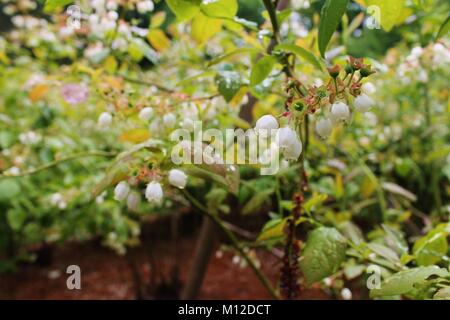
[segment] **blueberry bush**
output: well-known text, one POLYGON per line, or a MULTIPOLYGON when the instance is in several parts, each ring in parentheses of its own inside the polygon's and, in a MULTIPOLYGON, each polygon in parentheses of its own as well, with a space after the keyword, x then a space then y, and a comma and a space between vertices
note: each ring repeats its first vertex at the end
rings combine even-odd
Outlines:
POLYGON ((196 298, 211 252, 211 243, 220 236, 222 250, 231 250, 243 267, 250 268, 274 299, 296 299, 308 288, 318 288, 334 299, 353 299, 350 282, 371 299, 450 299, 449 240, 450 232, 450 110, 448 80, 450 76, 449 3, 444 0, 251 0, 45 0, 0 0, 0 272, 16 272, 22 262, 33 263, 30 247, 101 238, 104 245, 125 256, 128 248, 139 245, 142 225, 166 216, 191 213, 202 218, 201 231, 180 298, 196 298), (257 254, 263 251, 276 253, 278 264, 266 266, 257 254), (276 268, 278 276, 275 280, 264 273, 267 268, 276 268))

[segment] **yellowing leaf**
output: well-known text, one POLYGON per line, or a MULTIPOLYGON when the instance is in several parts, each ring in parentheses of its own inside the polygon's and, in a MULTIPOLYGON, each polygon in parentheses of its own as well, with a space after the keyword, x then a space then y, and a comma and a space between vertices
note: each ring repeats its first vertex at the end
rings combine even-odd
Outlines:
POLYGON ((117 70, 118 64, 116 60, 113 56, 108 56, 105 60, 103 64, 104 69, 109 73, 113 73, 117 70))
POLYGON ((138 128, 140 129, 135 129, 125 132, 120 136, 119 140, 123 142, 127 142, 140 143, 145 141, 149 139, 150 137, 149 131, 146 129, 138 128))
POLYGON ((365 176, 361 186, 361 194, 363 198, 367 198, 371 196, 376 189, 377 186, 372 182, 373 181, 366 176, 365 176))
POLYGON ((164 22, 166 18, 166 12, 164 11, 159 11, 151 17, 150 28, 159 28, 164 22))
POLYGON ((29 99, 33 102, 35 102, 41 99, 48 91, 49 87, 45 84, 41 84, 34 86, 29 93, 29 99))
POLYGON ((201 45, 202 45, 213 36, 221 30, 222 23, 220 20, 206 17, 205 15, 200 12, 194 17, 191 28, 192 37, 201 45))
POLYGON ((404 22, 409 15, 408 12, 409 9, 406 6, 406 1, 402 0, 398 0, 394 1, 390 0, 366 0, 365 3, 367 7, 373 6, 376 9, 378 6, 379 12, 375 12, 374 17, 375 19, 380 20, 381 25, 386 31, 390 31, 395 26, 400 24, 404 22))
POLYGON ((165 34, 161 29, 150 29, 148 33, 147 37, 151 45, 158 51, 163 51, 167 49, 170 45, 170 41, 165 34))
POLYGON ((338 199, 342 197, 344 193, 343 178, 341 174, 339 172, 337 175, 336 173, 336 178, 335 195, 337 199, 338 199))

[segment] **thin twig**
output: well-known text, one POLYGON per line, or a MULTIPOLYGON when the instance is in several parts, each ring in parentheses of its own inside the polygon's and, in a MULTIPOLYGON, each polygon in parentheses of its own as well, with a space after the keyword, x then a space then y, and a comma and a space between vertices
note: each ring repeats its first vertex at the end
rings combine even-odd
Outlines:
POLYGON ((53 167, 65 162, 80 158, 96 156, 101 157, 113 157, 117 155, 117 153, 101 151, 88 151, 86 152, 82 152, 78 153, 65 157, 55 160, 47 164, 38 167, 32 170, 27 171, 17 174, 13 175, 5 174, 0 175, 0 180, 8 178, 15 178, 27 176, 35 174, 41 171, 46 170, 53 167))
POLYGON ((124 80, 132 83, 149 86, 153 86, 157 88, 162 91, 170 93, 174 93, 176 92, 175 90, 164 86, 160 84, 144 80, 134 78, 123 75, 120 75, 124 80))

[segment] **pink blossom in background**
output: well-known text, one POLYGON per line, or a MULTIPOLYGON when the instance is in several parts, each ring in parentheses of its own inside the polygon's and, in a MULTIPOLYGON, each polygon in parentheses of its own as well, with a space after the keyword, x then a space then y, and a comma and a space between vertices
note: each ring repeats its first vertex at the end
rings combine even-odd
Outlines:
POLYGON ((77 104, 86 101, 89 95, 89 91, 87 87, 84 85, 82 85, 74 83, 68 83, 70 84, 65 84, 61 89, 61 94, 66 102, 70 104, 77 104))

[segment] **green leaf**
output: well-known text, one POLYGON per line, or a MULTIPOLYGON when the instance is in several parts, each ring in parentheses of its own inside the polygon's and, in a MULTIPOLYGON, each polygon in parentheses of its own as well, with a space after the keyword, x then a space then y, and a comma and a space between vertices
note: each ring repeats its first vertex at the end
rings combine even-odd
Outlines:
POLYGON ((12 178, 8 179, 6 179, 0 180, 0 202, 5 201, 7 201, 15 197, 20 194, 21 190, 20 186, 16 179, 12 178))
POLYGON ((436 266, 430 266, 428 267, 420 267, 398 272, 390 276, 384 281, 381 283, 381 287, 378 289, 372 289, 370 293, 370 297, 389 296, 405 294, 413 290, 416 285, 421 285, 425 284, 430 276, 435 276, 446 277, 450 276, 450 273, 444 269, 436 266))
POLYGON ((208 16, 216 18, 233 18, 237 13, 238 9, 238 5, 237 0, 217 0, 213 1, 206 1, 201 3, 200 7, 203 13, 208 16))
POLYGON ((261 50, 257 48, 239 48, 222 55, 221 55, 216 58, 215 58, 208 63, 208 67, 210 67, 221 62, 230 58, 236 55, 243 53, 248 53, 252 54, 260 52, 261 50))
POLYGON ((26 218, 26 214, 25 211, 19 209, 15 210, 16 209, 11 209, 7 211, 7 216, 8 222, 12 229, 16 231, 20 229, 22 226, 26 218))
POLYGON ((320 61, 314 54, 307 50, 299 46, 292 44, 280 44, 275 47, 274 50, 280 50, 290 52, 295 54, 304 59, 315 67, 320 70, 324 70, 323 66, 320 61))
POLYGON ((300 262, 300 267, 308 284, 311 284, 320 280, 337 272, 341 264, 344 260, 347 246, 345 238, 334 228, 322 227, 314 230, 309 234, 300 262))
POLYGON ((217 74, 216 80, 219 92, 224 98, 227 102, 231 101, 236 94, 239 90, 241 86, 241 78, 238 72, 232 71, 222 71, 217 74))
POLYGON ((46 0, 45 4, 44 9, 45 12, 49 13, 53 12, 59 8, 61 8, 75 1, 71 0, 46 0))
POLYGON ((267 78, 271 72, 277 60, 274 57, 270 56, 266 56, 258 60, 254 66, 253 66, 250 77, 250 86, 254 86, 259 84, 267 78))
POLYGON ((186 21, 191 19, 197 14, 200 9, 200 6, 201 0, 167 0, 166 2, 170 9, 176 16, 180 21, 186 21))
POLYGON ((325 52, 329 42, 333 34, 336 30, 343 16, 346 11, 348 0, 327 0, 321 10, 321 16, 319 24, 319 29, 318 40, 319 50, 322 56, 325 57, 325 52))
POLYGON ((380 256, 394 264, 396 264, 400 263, 400 258, 395 251, 388 247, 384 245, 377 243, 369 243, 368 242, 367 247, 376 254, 380 256))
POLYGON ((447 254, 448 250, 448 246, 447 239, 448 233, 443 229, 438 227, 428 233, 428 234, 416 241, 413 247, 413 253, 416 257, 417 264, 420 266, 429 266, 437 263, 447 254))
POLYGON ((450 14, 441 26, 437 34, 436 39, 436 40, 445 36, 450 30, 450 14))
POLYGON ((257 193, 250 199, 242 209, 242 214, 245 215, 255 213, 262 208, 265 203, 269 200, 271 195, 274 193, 274 189, 269 189, 257 193))

